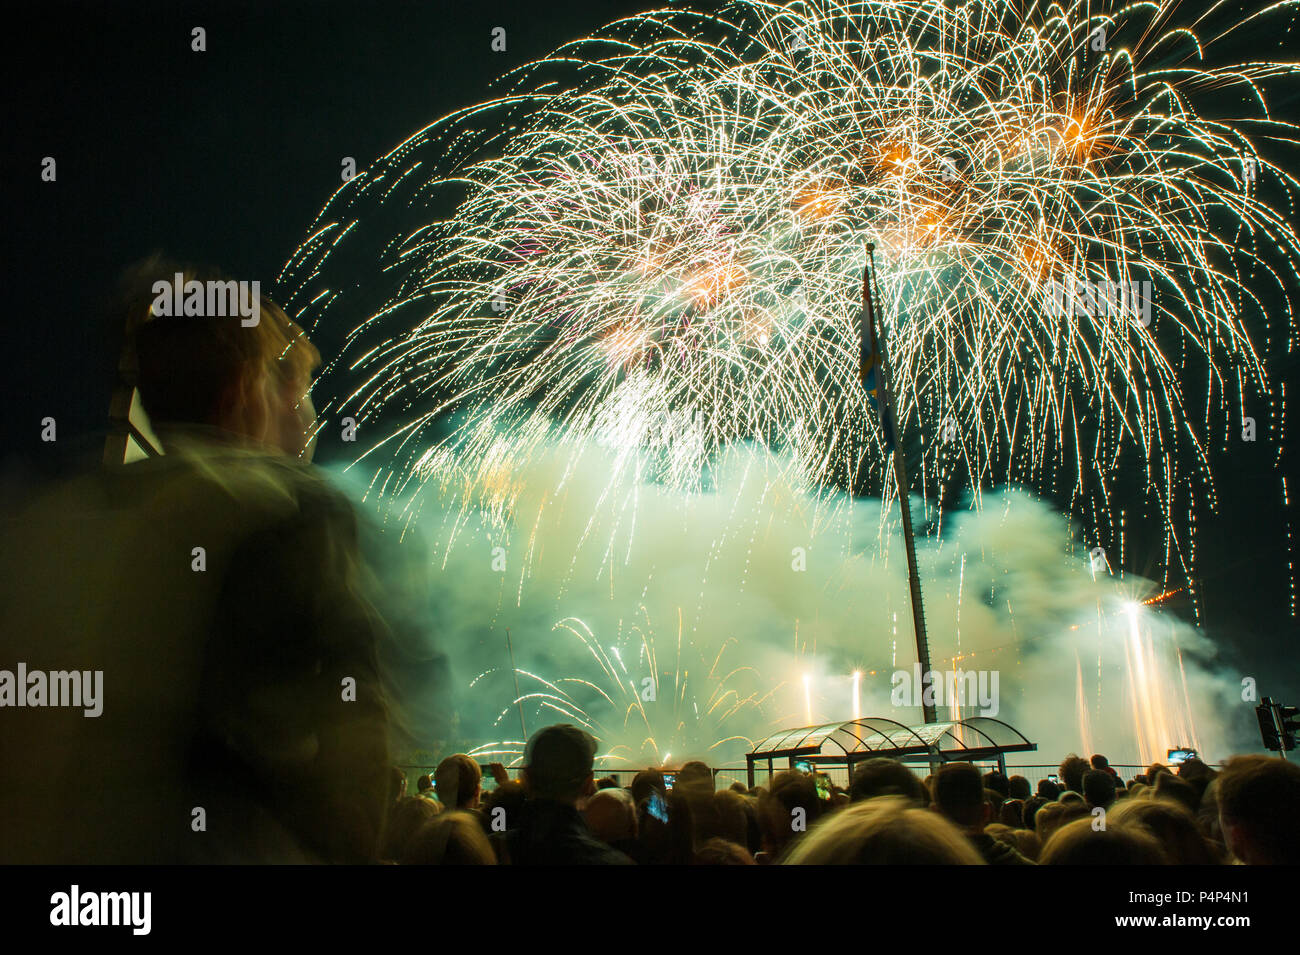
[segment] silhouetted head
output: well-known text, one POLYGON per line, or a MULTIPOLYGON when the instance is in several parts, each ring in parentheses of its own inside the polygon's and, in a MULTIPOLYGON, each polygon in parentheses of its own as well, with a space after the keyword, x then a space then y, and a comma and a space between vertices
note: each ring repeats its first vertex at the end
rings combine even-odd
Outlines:
POLYGON ((575 804, 582 797, 596 791, 592 772, 597 746, 595 739, 584 730, 571 724, 557 724, 538 731, 529 739, 525 750, 522 780, 531 797, 575 804))

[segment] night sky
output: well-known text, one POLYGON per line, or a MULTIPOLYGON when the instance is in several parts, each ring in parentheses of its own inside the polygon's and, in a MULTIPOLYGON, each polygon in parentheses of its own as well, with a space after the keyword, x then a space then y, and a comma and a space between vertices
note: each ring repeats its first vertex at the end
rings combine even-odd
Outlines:
MULTIPOLYGON (((544 3, 391 2, 48 3, 5 28, 8 114, 3 154, 4 220, 7 225, 5 427, 0 485, 58 473, 99 459, 117 350, 106 304, 116 278, 127 265, 156 250, 178 259, 212 263, 239 277, 258 277, 274 296, 273 279, 340 181, 340 159, 352 155, 361 169, 437 117, 490 96, 500 75, 616 18, 660 6, 649 2, 550 0, 544 3), (40 419, 48 415, 59 422, 57 446, 39 441, 40 419), (58 182, 41 182, 40 163, 46 155, 58 160, 58 182), (207 52, 191 52, 192 27, 207 28, 207 52), (491 29, 506 28, 508 52, 491 52, 491 29)), ((1277 410, 1254 408, 1261 438, 1216 457, 1220 512, 1200 520, 1197 574, 1204 628, 1243 676, 1256 676, 1262 693, 1300 704, 1300 668, 1296 664, 1297 619, 1292 615, 1295 550, 1288 550, 1288 529, 1300 534, 1296 511, 1280 501, 1277 410)), ((1294 503, 1300 495, 1297 356, 1276 340, 1265 344, 1276 386, 1286 382, 1288 447, 1280 458, 1294 503)), ((1125 571, 1149 574, 1162 556, 1161 535, 1135 536, 1124 556, 1125 571)), ((1295 120, 1300 97, 1293 86, 1272 102, 1295 120)), ((1294 150, 1277 154, 1295 176, 1300 167, 1294 150)), ((1191 602, 1175 596, 1167 606, 1190 617, 1191 602)), ((1253 49, 1278 38, 1242 37, 1253 49)))

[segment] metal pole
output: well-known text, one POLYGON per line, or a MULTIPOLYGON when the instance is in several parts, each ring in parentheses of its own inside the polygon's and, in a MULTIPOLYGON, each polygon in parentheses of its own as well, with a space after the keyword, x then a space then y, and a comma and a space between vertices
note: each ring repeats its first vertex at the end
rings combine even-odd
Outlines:
MULTIPOLYGON (((890 369, 883 334, 883 324, 877 324, 875 313, 874 243, 866 243, 867 260, 864 275, 864 310, 862 335, 866 335, 869 322, 879 366, 877 387, 878 399, 884 410, 884 419, 889 421, 895 432, 895 447, 892 454, 894 472, 901 509, 909 576, 910 598, 918 660, 921 666, 923 683, 932 672, 924 618, 920 580, 917 565, 909 496, 910 482, 897 419, 893 406, 890 369)), ((922 692, 923 721, 927 724, 938 722, 934 703, 925 703, 924 686, 922 692)))
POLYGON ((512 643, 509 628, 506 628, 506 635, 510 661, 516 694, 516 698, 521 726, 521 730, 525 743, 528 739, 528 735, 526 729, 522 707, 522 700, 519 692, 518 675, 514 660, 512 643))
POLYGON ((1269 709, 1278 735, 1279 745, 1279 754, 1283 761, 1288 761, 1285 744, 1286 740, 1284 721, 1280 711, 1280 704, 1273 702, 1269 709))

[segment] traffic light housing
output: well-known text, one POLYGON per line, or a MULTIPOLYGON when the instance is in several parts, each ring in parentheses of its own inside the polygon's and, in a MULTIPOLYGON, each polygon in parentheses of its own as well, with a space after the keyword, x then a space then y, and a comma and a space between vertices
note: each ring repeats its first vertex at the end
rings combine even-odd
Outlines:
POLYGON ((1265 696, 1256 708, 1256 713, 1264 745, 1267 750, 1283 752, 1296 749, 1297 732, 1300 732, 1300 708, 1280 704, 1265 696))

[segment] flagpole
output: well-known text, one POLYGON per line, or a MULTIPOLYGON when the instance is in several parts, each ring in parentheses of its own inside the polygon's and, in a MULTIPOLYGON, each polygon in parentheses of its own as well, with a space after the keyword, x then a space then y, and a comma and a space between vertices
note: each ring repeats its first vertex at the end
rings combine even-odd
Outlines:
MULTIPOLYGON (((875 308, 874 243, 867 243, 863 283, 863 317, 862 321, 863 353, 867 352, 867 341, 873 342, 879 365, 878 397, 882 410, 882 426, 895 432, 892 452, 893 468, 901 509, 908 569, 910 596, 916 647, 923 683, 932 672, 925 623, 920 580, 917 565, 909 496, 910 482, 902 445, 897 434, 892 396, 890 367, 883 335, 883 325, 876 322, 875 308)), ((923 722, 929 725, 938 721, 934 703, 927 703, 924 684, 921 688, 923 722)), ((862 372, 864 383, 868 369, 864 366, 862 372)))
POLYGON ((505 633, 509 656, 516 694, 516 700, 523 738, 525 742, 529 739, 526 729, 522 704, 522 699, 519 692, 518 672, 515 666, 512 643, 509 628, 505 628, 505 633))

